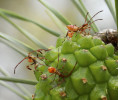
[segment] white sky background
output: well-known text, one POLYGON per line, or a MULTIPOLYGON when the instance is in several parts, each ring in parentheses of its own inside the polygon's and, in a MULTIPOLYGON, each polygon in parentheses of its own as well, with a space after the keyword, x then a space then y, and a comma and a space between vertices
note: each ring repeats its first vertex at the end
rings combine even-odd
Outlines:
MULTIPOLYGON (((59 32, 61 32, 55 25, 52 21, 47 15, 45 11, 45 8, 37 1, 39 0, 0 0, 0 8, 2 8, 10 10, 22 15, 26 17, 34 20, 48 27, 58 31, 59 32)), ((14 76, 13 71, 15 66, 23 57, 15 51, 3 43, 1 42, 1 38, 0 41, 0 67, 2 67, 10 73, 12 77, 15 77, 27 79, 34 79, 33 72, 30 71, 26 69, 24 63, 20 65, 17 69, 16 73, 14 76)), ((97 12, 101 10, 104 10, 104 12, 96 16, 95 19, 99 18, 101 19, 102 17, 103 21, 100 21, 96 22, 96 23, 100 30, 108 28, 111 28, 116 29, 116 26, 113 19, 112 15, 111 15, 109 10, 104 1, 105 0, 83 0, 83 1, 91 15, 91 16, 95 14, 97 12)), ((71 0, 44 0, 50 3, 50 5, 59 11, 74 24, 78 25, 82 25, 84 21, 84 19, 78 11, 71 2, 71 0)), ((38 27, 32 24, 17 20, 12 19, 14 22, 23 27, 36 36, 40 40, 45 43, 49 46, 51 45, 55 45, 56 39, 57 38, 53 36, 48 34, 44 31, 38 27)), ((1 18, 0 19, 0 32, 3 32, 9 34, 14 37, 32 46, 36 49, 39 49, 35 46, 34 46, 32 42, 27 39, 21 34, 13 27, 7 22, 1 18)), ((17 96, 13 93, 12 93, 5 88, 1 86, 0 87, 0 100, 23 100, 17 96)), ((24 85, 27 89, 33 93, 34 93, 34 87, 32 86, 28 86, 24 85)), ((12 84, 11 85, 14 87, 12 84)))

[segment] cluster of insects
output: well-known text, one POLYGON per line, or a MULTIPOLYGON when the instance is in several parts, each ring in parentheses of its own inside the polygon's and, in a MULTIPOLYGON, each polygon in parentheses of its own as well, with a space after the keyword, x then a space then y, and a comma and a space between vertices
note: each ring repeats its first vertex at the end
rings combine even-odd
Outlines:
MULTIPOLYGON (((103 19, 97 19, 93 21, 92 20, 95 16, 101 12, 103 12, 103 10, 100 10, 102 11, 97 12, 91 19, 87 21, 87 17, 89 13, 86 14, 86 16, 85 21, 83 25, 78 27, 79 26, 73 25, 67 25, 67 29, 68 29, 66 36, 67 37, 72 38, 73 34, 76 32, 78 32, 80 34, 87 35, 86 30, 89 29, 90 30, 91 28, 91 24, 96 21, 101 20, 103 19)), ((33 65, 34 65, 35 71, 38 66, 39 65, 43 65, 37 61, 37 59, 41 61, 45 60, 43 59, 48 60, 43 56, 39 56, 39 54, 42 55, 43 54, 42 50, 43 51, 47 52, 51 50, 49 49, 38 49, 38 50, 30 52, 30 54, 29 52, 27 57, 26 57, 18 63, 14 69, 14 74, 15 72, 15 71, 18 65, 26 59, 28 59, 28 62, 31 63, 31 64, 27 66, 27 69, 31 70, 33 69, 29 67, 33 65), (35 52, 38 54, 36 56, 32 56, 32 52, 33 54, 35 52)), ((58 70, 58 65, 57 65, 56 69, 55 67, 48 67, 49 74, 50 73, 60 76, 58 77, 64 78, 70 76, 70 74, 71 74, 73 70, 67 75, 66 76, 64 75, 59 71, 58 70)), ((59 52, 58 54, 58 63, 59 65, 59 52)), ((66 62, 66 59, 61 60, 64 62, 66 62)), ((75 65, 73 69, 75 68, 76 64, 75 65)))
MULTIPOLYGON (((14 69, 14 75, 16 69, 19 65, 20 64, 25 60, 27 59, 30 64, 27 66, 25 67, 30 70, 36 70, 39 65, 44 65, 46 66, 48 71, 51 75, 49 76, 55 75, 54 78, 51 83, 53 83, 55 80, 56 76, 60 77, 59 78, 59 82, 62 78, 63 81, 72 74, 77 64, 77 62, 76 62, 71 71, 66 74, 66 75, 62 73, 58 67, 59 67, 60 57, 59 52, 59 48, 58 51, 58 61, 57 66, 47 66, 49 65, 45 64, 45 61, 43 60, 48 60, 49 62, 49 59, 46 59, 44 54, 42 53, 46 52, 45 53, 50 51, 52 49, 40 49, 33 51, 27 54, 29 55, 26 57, 17 64, 14 69), (34 57, 33 53, 37 53, 36 54, 34 57), (33 69, 30 67, 33 66, 34 66, 33 69), (44 63, 43 64, 41 63, 40 62, 40 61, 44 63)), ((96 13, 91 19, 87 21, 87 17, 89 13, 87 13, 84 24, 83 25, 78 27, 79 26, 73 25, 67 25, 67 29, 68 29, 66 36, 67 37, 72 38, 74 34, 83 34, 83 36, 88 35, 90 34, 85 31, 88 30, 90 31, 91 27, 91 24, 95 22, 96 21, 101 20, 103 19, 99 19, 92 21, 93 17, 94 17, 101 12, 103 11, 100 11, 96 13)), ((118 33, 117 31, 109 30, 104 31, 106 32, 101 33, 97 33, 94 35, 98 37, 107 44, 110 43, 112 43, 116 50, 118 50, 118 33)), ((42 80, 44 80, 48 78, 47 74, 42 74, 41 77, 42 80)), ((59 92, 61 93, 59 94, 63 97, 67 96, 66 95, 65 91, 59 92)), ((67 61, 67 59, 63 58, 60 60, 64 63, 68 62, 67 61)), ((87 83, 87 80, 84 78, 82 79, 83 83, 87 83)), ((62 66, 61 70, 63 70, 63 67, 65 66, 62 66)))
MULTIPOLYGON (((29 55, 26 57, 17 64, 14 69, 14 74, 15 72, 15 71, 19 64, 23 62, 23 61, 27 59, 30 64, 31 62, 31 64, 27 66, 26 65, 27 69, 31 70, 33 69, 29 66, 34 66, 35 71, 36 69, 39 65, 44 65, 44 64, 41 64, 40 61, 48 60, 44 57, 46 56, 41 56, 43 55, 43 51, 46 52, 50 51, 52 49, 39 49, 34 51, 33 51, 27 54, 29 55), (34 53, 36 53, 36 56, 31 55, 34 53)), ((84 24, 83 25, 78 27, 79 26, 73 25, 67 25, 67 29, 68 29, 66 36, 67 37, 72 38, 72 37, 75 32, 81 34, 87 35, 86 30, 87 29, 91 30, 89 29, 91 29, 91 24, 96 21, 98 20, 102 20, 103 19, 99 19, 92 21, 93 17, 94 17, 101 12, 103 11, 100 11, 98 12, 88 21, 87 22, 87 17, 89 13, 87 13, 84 24)), ((58 52, 58 63, 56 67, 54 66, 55 67, 51 67, 47 65, 45 63, 45 66, 49 67, 48 68, 48 72, 54 75, 55 75, 53 82, 55 80, 56 75, 57 75, 64 80, 64 78, 69 77, 72 73, 74 70, 77 63, 76 61, 76 63, 71 71, 66 75, 62 74, 59 70, 58 68, 59 64, 59 49, 58 52)), ((42 74, 41 77, 42 79, 46 79, 48 77, 44 74, 42 74)), ((68 61, 64 58, 63 57, 62 62, 66 62, 68 61)))
MULTIPOLYGON (((48 71, 50 74, 50 76, 46 76, 48 75, 42 72, 41 76, 40 76, 42 80, 46 80, 47 78, 52 76, 53 75, 54 75, 54 79, 51 81, 51 85, 55 80, 57 75, 58 77, 58 81, 55 87, 54 85, 51 89, 50 87, 50 90, 62 84, 65 80, 65 78, 69 77, 71 75, 75 68, 77 64, 77 61, 75 64, 72 70, 66 75, 63 74, 58 67, 59 65, 59 48, 58 51, 58 63, 56 67, 54 66, 49 66, 46 64, 45 63, 43 64, 36 60, 44 61, 42 60, 48 60, 44 57, 46 56, 40 56, 44 53, 41 51, 47 52, 51 50, 52 49, 38 49, 40 50, 33 51, 27 54, 29 55, 26 57, 17 64, 14 69, 14 73, 15 75, 15 71, 19 64, 22 63, 26 58, 30 64, 31 62, 31 64, 26 67, 27 69, 31 70, 33 69, 29 67, 34 65, 34 70, 36 70, 39 65, 42 65, 47 66, 48 70, 48 71), (33 52, 37 52, 36 56, 33 56, 32 54, 33 52)), ((65 91, 61 91, 60 94, 61 97, 65 97, 66 96, 66 92, 65 91)), ((65 63, 67 62, 67 59, 64 58, 63 57, 61 61, 65 63)), ((63 67, 65 66, 62 66, 61 70, 63 70, 63 67)), ((34 99, 34 95, 32 98, 34 99)))
MULTIPOLYGON (((38 61, 37 60, 43 61, 44 59, 47 60, 44 56, 39 56, 39 54, 42 55, 43 54, 42 50, 43 51, 47 52, 51 50, 52 49, 38 49, 38 50, 30 52, 30 54, 29 52, 27 57, 26 57, 17 64, 14 69, 14 73, 15 75, 15 71, 19 64, 22 63, 26 58, 30 64, 31 62, 31 64, 26 67, 27 69, 31 70, 33 69, 29 67, 31 66, 35 65, 34 66, 35 71, 36 69, 39 65, 44 65, 44 64, 42 64, 38 61), (30 55, 34 52, 37 52, 37 55, 35 56, 30 55)), ((47 66, 48 70, 48 72, 52 74, 53 75, 55 75, 54 80, 52 82, 55 80, 57 74, 59 77, 60 79, 61 77, 64 81, 64 78, 69 77, 72 73, 75 68, 76 64, 77 66, 77 61, 76 63, 72 70, 66 75, 64 75, 60 72, 58 68, 59 64, 59 48, 58 51, 58 63, 56 67, 51 67, 47 65, 45 64, 45 66, 47 66)), ((41 77, 43 80, 47 78, 46 74, 42 74, 41 77)), ((68 61, 64 58, 63 57, 62 62, 66 62, 68 61)))

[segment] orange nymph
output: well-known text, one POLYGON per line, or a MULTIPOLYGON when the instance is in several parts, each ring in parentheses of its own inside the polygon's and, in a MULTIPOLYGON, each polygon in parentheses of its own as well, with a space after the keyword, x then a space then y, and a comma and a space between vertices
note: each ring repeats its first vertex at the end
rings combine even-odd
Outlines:
POLYGON ((49 73, 55 73, 56 72, 56 68, 52 67, 49 67, 48 69, 49 73))

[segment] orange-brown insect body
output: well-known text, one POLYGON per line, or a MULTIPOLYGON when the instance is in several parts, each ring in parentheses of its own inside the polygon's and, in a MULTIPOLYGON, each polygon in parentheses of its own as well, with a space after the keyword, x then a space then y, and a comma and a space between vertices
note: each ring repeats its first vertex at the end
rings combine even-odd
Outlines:
POLYGON ((49 67, 48 69, 49 73, 53 73, 58 75, 59 77, 63 77, 65 76, 61 74, 57 69, 53 67, 49 67))
POLYGON ((29 56, 27 57, 28 61, 28 62, 33 63, 31 62, 36 62, 36 57, 29 56))
POLYGON ((30 58, 29 57, 28 62, 32 62, 34 61, 30 58))
POLYGON ((91 24, 95 22, 96 21, 101 20, 103 19, 99 19, 92 21, 92 18, 94 17, 99 13, 103 11, 104 10, 102 10, 98 12, 88 21, 87 20, 87 15, 90 13, 87 13, 84 24, 83 25, 79 27, 75 25, 69 25, 65 26, 69 29, 68 30, 66 37, 68 36, 69 38, 73 38, 72 37, 74 33, 74 32, 78 32, 78 30, 80 34, 83 33, 83 35, 87 35, 90 33, 87 34, 86 31, 86 29, 89 29, 89 32, 91 28, 91 24))
POLYGON ((75 31, 76 33, 78 31, 78 27, 75 25, 67 25, 66 28, 67 26, 68 30, 66 37, 68 36, 69 38, 73 38, 72 37, 75 31))
POLYGON ((52 73, 57 75, 62 78, 65 78, 70 76, 75 68, 75 67, 77 63, 77 61, 74 67, 68 75, 64 75, 55 68, 53 67, 48 67, 49 74, 50 73, 52 73))
POLYGON ((78 27, 75 25, 67 25, 68 30, 67 35, 69 38, 72 38, 74 34, 74 32, 78 32, 79 31, 81 33, 85 33, 86 34, 85 30, 88 29, 90 29, 91 28, 88 23, 83 24, 82 26, 78 27))
POLYGON ((67 25, 68 31, 78 32, 76 31, 78 31, 78 27, 75 25, 67 25))
POLYGON ((48 69, 49 73, 55 73, 56 72, 56 68, 52 67, 49 67, 48 69))

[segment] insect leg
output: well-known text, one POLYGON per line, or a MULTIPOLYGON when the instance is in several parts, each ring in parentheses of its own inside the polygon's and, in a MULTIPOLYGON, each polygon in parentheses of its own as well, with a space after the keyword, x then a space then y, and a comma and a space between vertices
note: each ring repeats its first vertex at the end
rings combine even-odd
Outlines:
POLYGON ((75 68, 77 64, 77 62, 76 62, 73 68, 68 75, 67 75, 63 77, 67 77, 71 75, 75 68))
POLYGON ((30 70, 32 70, 29 66, 29 64, 26 68, 30 70))

